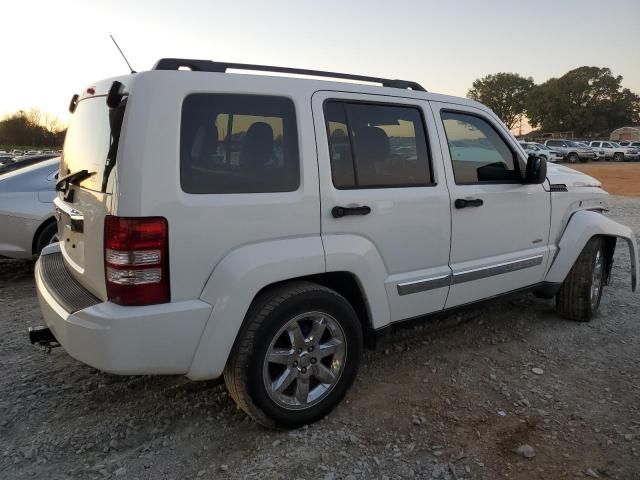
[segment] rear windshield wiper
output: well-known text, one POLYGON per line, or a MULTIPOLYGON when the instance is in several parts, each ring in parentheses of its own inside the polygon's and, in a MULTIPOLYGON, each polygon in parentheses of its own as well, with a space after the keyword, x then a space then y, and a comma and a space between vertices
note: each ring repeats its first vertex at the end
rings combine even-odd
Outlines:
POLYGON ((90 172, 85 169, 74 173, 69 174, 59 179, 56 185, 56 191, 67 192, 70 184, 76 184, 94 175, 97 172, 90 172))

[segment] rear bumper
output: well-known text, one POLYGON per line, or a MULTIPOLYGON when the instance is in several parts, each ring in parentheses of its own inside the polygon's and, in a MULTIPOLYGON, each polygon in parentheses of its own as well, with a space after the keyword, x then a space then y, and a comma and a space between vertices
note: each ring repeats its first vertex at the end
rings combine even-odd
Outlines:
POLYGON ((140 307, 124 307, 108 302, 100 302, 72 313, 60 303, 59 290, 64 289, 64 272, 56 278, 62 280, 53 285, 48 276, 43 275, 42 262, 44 255, 60 254, 50 247, 36 263, 35 275, 38 298, 45 323, 68 353, 77 360, 104 371, 117 374, 184 374, 189 370, 193 356, 208 318, 211 312, 211 306, 199 300, 192 300, 140 307))

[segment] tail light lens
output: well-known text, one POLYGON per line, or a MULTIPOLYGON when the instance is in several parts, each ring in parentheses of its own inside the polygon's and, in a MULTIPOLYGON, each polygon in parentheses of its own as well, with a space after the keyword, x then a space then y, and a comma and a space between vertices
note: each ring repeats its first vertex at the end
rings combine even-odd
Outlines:
POLYGON ((170 301, 168 245, 168 223, 164 217, 128 217, 106 216, 104 232, 104 258, 107 295, 109 300, 117 304, 131 306, 165 303, 170 301))

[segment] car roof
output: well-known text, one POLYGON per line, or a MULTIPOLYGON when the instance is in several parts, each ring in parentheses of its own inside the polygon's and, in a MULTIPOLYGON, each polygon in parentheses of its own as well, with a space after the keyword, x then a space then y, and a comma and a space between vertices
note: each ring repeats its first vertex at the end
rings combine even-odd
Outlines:
POLYGON ((262 86, 269 87, 277 84, 281 86, 284 84, 288 90, 293 92, 304 93, 310 96, 317 91, 331 91, 360 94, 382 95, 400 98, 441 102, 474 107, 496 116, 489 108, 482 104, 470 99, 424 91, 360 83, 348 80, 340 81, 311 78, 301 78, 283 75, 267 75, 263 74, 207 72, 183 70, 151 70, 115 77, 107 78, 93 83, 80 94, 78 101, 98 95, 106 95, 114 81, 118 81, 124 84, 133 92, 137 84, 173 82, 191 78, 199 78, 203 75, 211 76, 212 91, 214 91, 217 78, 231 78, 239 91, 245 90, 254 91, 262 86))

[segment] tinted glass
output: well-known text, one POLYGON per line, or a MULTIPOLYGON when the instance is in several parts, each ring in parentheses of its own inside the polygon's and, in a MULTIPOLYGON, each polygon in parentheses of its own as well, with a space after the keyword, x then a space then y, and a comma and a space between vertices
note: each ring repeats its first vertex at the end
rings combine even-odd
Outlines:
POLYGON ((245 95, 191 94, 183 102, 180 143, 180 166, 181 184, 184 192, 207 194, 275 192, 293 191, 299 187, 299 158, 295 110, 292 100, 280 97, 245 95))
POLYGON ((326 106, 325 111, 329 141, 331 166, 332 176, 334 185, 339 188, 348 188, 356 185, 355 177, 354 166, 344 104, 337 102, 328 102, 326 106))
POLYGON ((443 112, 442 116, 448 143, 456 183, 461 184, 487 182, 491 183, 512 182, 519 182, 520 178, 514 160, 514 154, 505 142, 489 123, 483 119, 472 115, 452 112, 443 112))
POLYGON ((432 184, 432 179, 424 123, 419 109, 412 107, 342 102, 335 101, 326 103, 325 112, 331 157, 331 162, 334 185, 338 188, 377 188, 411 186, 423 186, 432 184))
POLYGON ((61 171, 63 176, 80 171, 85 169, 95 174, 81 182, 82 187, 100 191, 107 158, 112 141, 119 136, 120 131, 111 131, 109 112, 105 96, 97 96, 79 101, 72 116, 70 125, 66 134, 61 162, 61 171))

